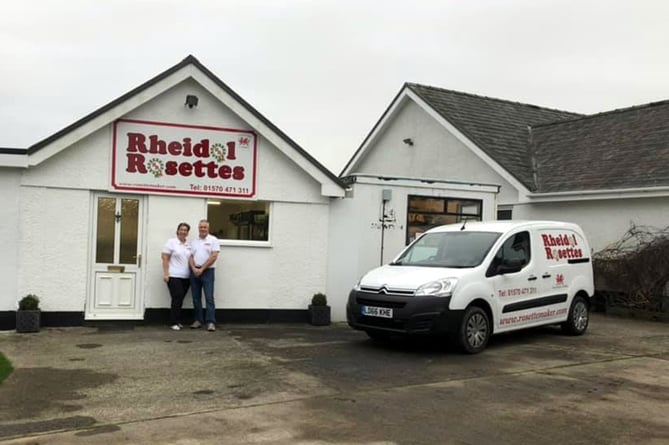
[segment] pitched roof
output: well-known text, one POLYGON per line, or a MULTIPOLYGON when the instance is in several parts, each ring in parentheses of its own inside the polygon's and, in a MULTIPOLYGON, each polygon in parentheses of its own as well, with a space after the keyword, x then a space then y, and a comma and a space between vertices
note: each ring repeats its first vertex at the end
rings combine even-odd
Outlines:
POLYGON ((669 100, 593 115, 565 122, 533 127, 530 146, 536 156, 537 192, 544 193, 589 190, 605 190, 669 186, 669 100))
POLYGON ((536 186, 533 173, 532 158, 529 148, 529 126, 573 119, 581 116, 579 114, 482 96, 407 82, 406 86, 443 117, 530 190, 535 190, 536 186))

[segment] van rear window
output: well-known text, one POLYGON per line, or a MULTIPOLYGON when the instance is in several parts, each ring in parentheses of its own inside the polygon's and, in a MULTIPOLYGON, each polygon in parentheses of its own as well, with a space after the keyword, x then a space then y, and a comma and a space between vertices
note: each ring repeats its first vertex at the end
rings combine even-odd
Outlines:
POLYGON ((496 232, 477 232, 463 231, 461 232, 435 232, 425 234, 414 243, 392 264, 397 265, 460 268, 469 268, 478 266, 483 260, 501 234, 496 232))

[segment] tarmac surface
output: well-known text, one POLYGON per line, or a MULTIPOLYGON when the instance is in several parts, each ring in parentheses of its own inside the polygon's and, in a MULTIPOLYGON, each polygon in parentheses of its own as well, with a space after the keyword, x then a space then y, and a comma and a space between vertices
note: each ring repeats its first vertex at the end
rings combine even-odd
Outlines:
POLYGON ((342 323, 323 328, 299 324, 255 325, 221 325, 216 333, 187 329, 177 332, 156 325, 119 329, 89 328, 44 328, 34 335, 0 331, 0 350, 12 361, 15 371, 0 387, 0 443, 15 444, 332 444, 526 444, 549 443, 590 444, 669 444, 669 324, 612 317, 594 313, 586 336, 566 337, 554 326, 493 337, 488 349, 476 356, 463 355, 437 342, 376 343, 342 323))

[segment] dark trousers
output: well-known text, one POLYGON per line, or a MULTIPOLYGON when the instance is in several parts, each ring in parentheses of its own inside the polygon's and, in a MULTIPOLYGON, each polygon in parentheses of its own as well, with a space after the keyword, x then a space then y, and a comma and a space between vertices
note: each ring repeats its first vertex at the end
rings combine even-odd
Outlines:
POLYGON ((183 278, 169 277, 169 280, 167 284, 171 298, 170 323, 172 325, 181 323, 181 310, 184 298, 190 286, 190 278, 183 278))
POLYGON ((208 268, 198 277, 194 275, 191 275, 192 294, 194 311, 194 319, 202 324, 205 320, 208 323, 216 323, 215 314, 214 288, 215 272, 215 268, 208 268), (206 309, 205 319, 202 318, 202 292, 204 292, 205 297, 206 309))

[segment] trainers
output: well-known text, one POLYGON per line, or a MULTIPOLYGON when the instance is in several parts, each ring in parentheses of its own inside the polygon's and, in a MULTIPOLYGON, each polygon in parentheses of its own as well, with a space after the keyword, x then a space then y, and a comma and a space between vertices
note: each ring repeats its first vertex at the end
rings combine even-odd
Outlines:
POLYGON ((181 329, 183 329, 184 326, 180 323, 178 323, 178 327, 181 329))
POLYGON ((208 323, 207 328, 208 331, 212 332, 216 330, 214 323, 208 323))
POLYGON ((181 330, 181 326, 177 324, 171 326, 171 330, 177 331, 181 330))
POLYGON ((190 326, 191 329, 196 329, 201 327, 203 325, 200 322, 196 320, 190 326))

